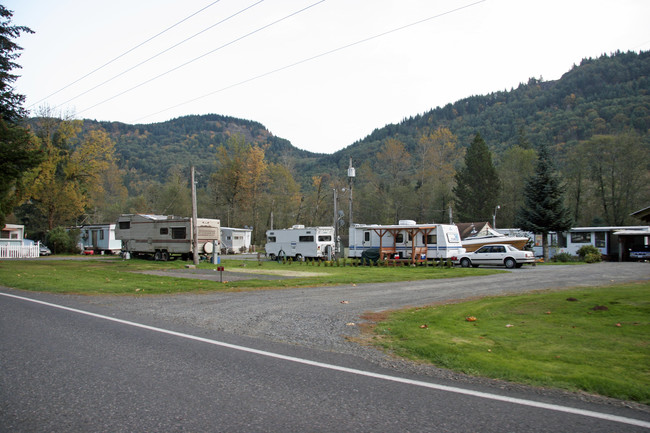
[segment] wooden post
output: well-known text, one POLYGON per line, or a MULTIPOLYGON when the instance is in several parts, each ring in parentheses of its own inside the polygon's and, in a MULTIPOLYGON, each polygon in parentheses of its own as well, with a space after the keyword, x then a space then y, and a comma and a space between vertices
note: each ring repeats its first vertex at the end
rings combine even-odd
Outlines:
POLYGON ((191 165, 191 184, 192 206, 192 233, 193 257, 193 261, 194 265, 199 265, 198 242, 198 235, 197 208, 196 195, 195 172, 195 167, 191 165))

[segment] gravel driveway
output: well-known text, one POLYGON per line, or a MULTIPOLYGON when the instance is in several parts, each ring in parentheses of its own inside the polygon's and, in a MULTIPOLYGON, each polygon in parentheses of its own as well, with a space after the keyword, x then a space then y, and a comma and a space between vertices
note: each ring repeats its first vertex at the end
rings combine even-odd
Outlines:
POLYGON ((342 286, 202 294, 182 294, 169 296, 115 297, 80 297, 81 302, 100 303, 114 309, 192 325, 239 335, 243 335, 302 345, 313 348, 358 354, 359 346, 345 338, 358 336, 361 316, 370 312, 377 312, 409 306, 416 306, 481 296, 523 292, 533 290, 602 285, 620 282, 650 279, 650 264, 646 263, 603 263, 574 266, 548 266, 526 267, 501 274, 477 277, 393 283, 346 285, 342 286))

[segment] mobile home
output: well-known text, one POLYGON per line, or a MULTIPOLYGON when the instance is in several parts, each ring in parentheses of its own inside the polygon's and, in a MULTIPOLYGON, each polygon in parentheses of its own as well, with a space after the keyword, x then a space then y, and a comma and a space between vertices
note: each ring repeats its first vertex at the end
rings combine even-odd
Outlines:
POLYGON ((244 228, 221 227, 221 254, 233 254, 250 252, 251 248, 251 237, 252 229, 244 228))
POLYGON ((349 257, 361 257, 362 253, 369 249, 379 249, 380 259, 389 258, 410 259, 414 261, 420 261, 428 259, 449 259, 465 252, 463 247, 458 229, 455 225, 437 224, 418 224, 411 220, 400 220, 398 225, 374 225, 354 224, 349 231, 349 257))
POLYGON ((115 232, 116 224, 93 224, 91 225, 84 225, 80 227, 80 246, 82 251, 92 251, 96 253, 102 253, 116 254, 120 252, 122 248, 122 242, 115 237, 115 232))
MULTIPOLYGON (((193 255, 192 228, 192 218, 158 215, 130 214, 120 215, 116 224, 115 235, 117 239, 122 241, 122 250, 133 255, 152 256, 156 260, 166 260, 180 256, 181 258, 188 259, 193 255)), ((205 256, 212 254, 215 242, 220 249, 220 220, 197 218, 198 254, 205 256)))
POLYGON ((267 242, 265 248, 266 253, 271 259, 275 259, 279 257, 291 257, 298 261, 304 258, 331 258, 334 253, 335 246, 334 231, 334 227, 305 227, 302 225, 295 225, 290 229, 268 230, 266 233, 267 242))

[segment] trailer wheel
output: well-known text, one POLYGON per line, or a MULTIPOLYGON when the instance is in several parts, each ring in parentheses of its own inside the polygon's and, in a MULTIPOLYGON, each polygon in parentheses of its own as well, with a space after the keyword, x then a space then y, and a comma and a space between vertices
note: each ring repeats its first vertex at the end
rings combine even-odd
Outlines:
POLYGON ((275 261, 276 259, 276 255, 272 253, 270 254, 269 255, 270 260, 275 261))
POLYGON ((160 250, 156 250, 154 256, 154 260, 156 261, 160 261, 162 258, 162 254, 160 250))
POLYGON ((161 254, 161 260, 164 261, 168 261, 169 259, 169 253, 167 251, 163 251, 161 254))
POLYGON ((301 254, 296 254, 295 258, 293 259, 296 261, 302 261, 303 257, 301 254))

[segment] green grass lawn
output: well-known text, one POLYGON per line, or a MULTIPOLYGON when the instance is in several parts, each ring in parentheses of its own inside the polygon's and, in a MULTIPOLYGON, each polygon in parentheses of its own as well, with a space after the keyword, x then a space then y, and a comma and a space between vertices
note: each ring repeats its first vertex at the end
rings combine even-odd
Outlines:
MULTIPOLYGON (((339 265, 330 266, 325 263, 318 265, 304 262, 288 264, 266 261, 223 260, 222 265, 227 270, 279 273, 286 274, 287 278, 276 280, 255 279, 224 282, 150 275, 137 272, 151 270, 171 270, 183 268, 188 263, 181 261, 159 262, 134 259, 125 261, 118 258, 93 258, 81 260, 56 260, 0 261, 0 285, 26 290, 95 295, 100 294, 164 294, 199 291, 215 291, 278 288, 418 280, 495 274, 503 270, 432 267, 356 267, 339 265)), ((198 269, 215 269, 216 265, 201 262, 198 269)))
POLYGON ((650 404, 650 282, 634 284, 487 298, 469 302, 411 309, 391 313, 386 320, 376 324, 373 342, 397 354, 469 374, 541 386, 549 386, 571 390, 578 390, 650 404), (472 316, 477 321, 468 321, 472 316))

